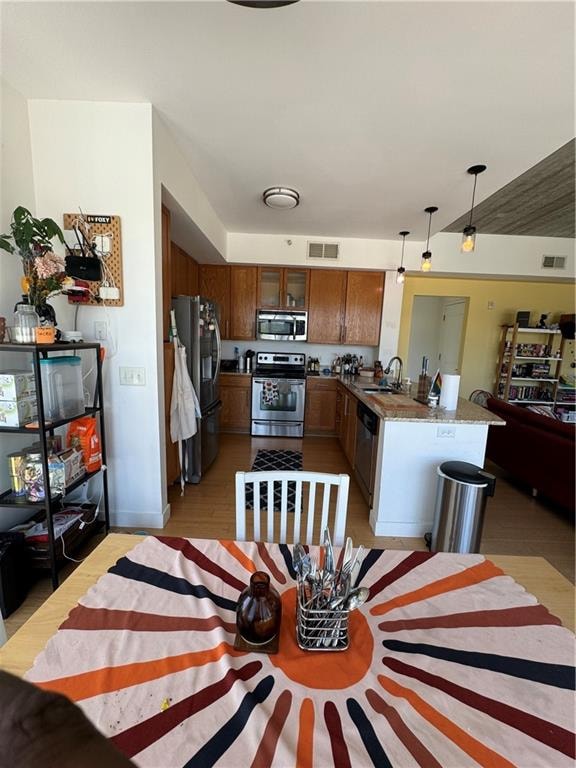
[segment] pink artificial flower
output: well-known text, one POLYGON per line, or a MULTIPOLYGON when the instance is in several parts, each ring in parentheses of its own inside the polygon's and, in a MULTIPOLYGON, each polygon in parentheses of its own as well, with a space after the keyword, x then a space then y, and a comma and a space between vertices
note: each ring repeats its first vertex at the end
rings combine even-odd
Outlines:
POLYGON ((50 251, 49 251, 40 256, 36 257, 34 260, 35 269, 39 278, 46 279, 64 271, 65 266, 64 259, 60 256, 50 251))

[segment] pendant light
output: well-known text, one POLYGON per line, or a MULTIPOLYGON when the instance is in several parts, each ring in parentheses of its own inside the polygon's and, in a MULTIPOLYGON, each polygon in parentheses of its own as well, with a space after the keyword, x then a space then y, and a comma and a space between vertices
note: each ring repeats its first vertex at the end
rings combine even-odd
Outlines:
POLYGON ((426 250, 422 253, 422 257, 421 270, 424 272, 429 272, 431 269, 431 262, 432 254, 429 248, 429 240, 430 236, 431 222, 432 214, 439 210, 437 206, 430 206, 425 208, 425 212, 429 214, 428 233, 427 232, 426 250))
POLYGON ((397 275, 396 280, 397 284, 403 284, 405 280, 405 274, 406 270, 403 266, 403 262, 406 236, 411 233, 408 231, 400 231, 399 234, 403 239, 402 243, 401 262, 400 266, 397 270, 397 275))
POLYGON ((477 176, 486 170, 487 165, 477 164, 467 169, 467 173, 474 175, 474 182, 471 209, 470 210, 470 217, 468 225, 464 228, 462 237, 461 252, 465 253, 469 253, 475 250, 476 228, 472 224, 477 176))

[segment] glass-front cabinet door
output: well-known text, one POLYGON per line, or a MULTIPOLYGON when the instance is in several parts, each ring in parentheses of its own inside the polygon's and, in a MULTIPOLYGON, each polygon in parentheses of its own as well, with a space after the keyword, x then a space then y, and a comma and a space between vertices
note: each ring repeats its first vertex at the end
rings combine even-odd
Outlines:
POLYGON ((285 307, 295 307, 301 309, 307 308, 307 296, 308 270, 303 270, 285 269, 285 280, 286 292, 285 296, 286 302, 285 307))
POLYGON ((307 307, 308 293, 307 287, 308 283, 309 271, 305 269, 279 268, 261 267, 259 271, 260 293, 259 307, 282 308, 296 308, 303 309, 307 307))
POLYGON ((277 308, 282 306, 282 284, 283 270, 280 268, 259 268, 260 286, 260 307, 270 307, 277 308))

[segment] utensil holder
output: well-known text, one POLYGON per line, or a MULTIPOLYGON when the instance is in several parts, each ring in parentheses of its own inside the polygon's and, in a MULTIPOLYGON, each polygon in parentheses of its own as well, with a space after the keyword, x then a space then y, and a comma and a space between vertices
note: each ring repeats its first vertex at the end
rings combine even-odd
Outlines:
POLYGON ((345 651, 349 646, 348 623, 349 611, 336 609, 324 608, 320 609, 307 607, 303 590, 298 587, 298 594, 296 624, 296 637, 298 645, 302 650, 311 651, 345 651))

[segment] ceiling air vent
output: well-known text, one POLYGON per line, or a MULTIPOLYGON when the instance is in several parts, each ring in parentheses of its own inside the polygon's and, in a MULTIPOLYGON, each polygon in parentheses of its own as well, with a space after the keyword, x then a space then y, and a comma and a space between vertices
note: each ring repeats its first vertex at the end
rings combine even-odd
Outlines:
POLYGON ((566 257, 564 256, 543 255, 542 260, 542 268, 547 269, 566 269, 566 257))
POLYGON ((330 260, 337 260, 339 257, 339 243, 308 242, 307 258, 315 260, 327 259, 330 260))

